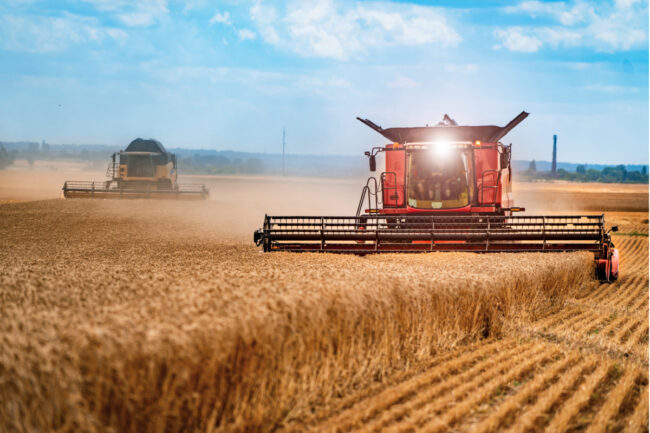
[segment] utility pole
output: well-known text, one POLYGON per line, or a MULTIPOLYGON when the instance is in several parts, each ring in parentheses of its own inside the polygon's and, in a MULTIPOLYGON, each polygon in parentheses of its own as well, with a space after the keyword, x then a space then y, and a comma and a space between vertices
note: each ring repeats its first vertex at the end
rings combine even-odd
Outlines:
POLYGON ((553 148, 552 163, 551 172, 553 177, 555 177, 557 170, 557 135, 553 135, 553 148))
POLYGON ((285 129, 283 126, 282 150, 282 175, 285 176, 286 176, 285 165, 285 129))

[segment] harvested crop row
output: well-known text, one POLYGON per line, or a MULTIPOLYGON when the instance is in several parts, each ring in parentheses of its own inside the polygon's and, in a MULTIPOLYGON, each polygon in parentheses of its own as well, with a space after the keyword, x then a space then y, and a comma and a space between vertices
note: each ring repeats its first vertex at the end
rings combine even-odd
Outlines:
POLYGON ((408 393, 413 397, 401 400, 399 404, 392 406, 371 422, 357 427, 361 431, 382 431, 397 422, 401 423, 395 428, 403 428, 408 429, 421 427, 426 421, 429 414, 433 414, 435 410, 445 406, 452 402, 466 391, 475 388, 477 384, 494 378, 504 372, 513 357, 521 359, 526 355, 531 356, 537 355, 540 350, 529 345, 500 352, 481 362, 471 369, 453 377, 447 377, 436 386, 428 388, 416 393, 408 393))
MULTIPOLYGON (((449 410, 445 409, 440 415, 443 416, 430 417, 423 427, 422 431, 439 433, 453 426, 468 413, 485 402, 491 397, 500 393, 502 388, 507 386, 513 382, 520 382, 538 367, 547 365, 550 362, 558 355, 559 351, 555 348, 547 348, 542 353, 533 355, 527 359, 520 359, 514 358, 512 363, 506 363, 507 369, 501 370, 501 375, 492 379, 482 383, 473 390, 468 390, 464 399, 457 404, 452 406, 449 410)), ((402 429, 398 431, 406 431, 402 429)))
POLYGON ((514 423, 506 430, 508 433, 521 432, 527 432, 532 430, 539 425, 542 420, 549 418, 545 415, 552 413, 554 409, 559 408, 567 397, 568 393, 584 380, 584 375, 592 370, 597 361, 596 359, 592 358, 583 361, 558 378, 560 379, 541 393, 536 398, 530 405, 520 409, 520 415, 516 417, 514 423))
POLYGON ((566 308, 557 310, 546 317, 532 323, 522 322, 517 324, 518 332, 528 335, 544 336, 546 339, 563 341, 573 346, 577 345, 588 349, 626 358, 633 354, 632 359, 647 364, 648 356, 648 238, 630 237, 621 237, 625 242, 621 243, 622 272, 621 278, 615 284, 600 284, 594 288, 584 286, 575 299, 568 299, 566 308))
MULTIPOLYGON (((638 366, 601 359, 593 355, 586 358, 577 351, 564 355, 559 348, 551 344, 522 345, 516 350, 500 350, 492 356, 487 351, 485 357, 468 369, 449 369, 445 377, 433 382, 418 380, 408 380, 384 391, 380 395, 361 401, 339 414, 314 427, 313 431, 326 432, 359 431, 382 431, 399 432, 416 431, 439 432, 449 430, 478 433, 498 432, 575 431, 587 428, 591 431, 603 431, 614 424, 639 423, 639 406, 644 404, 642 388, 647 384, 647 374, 638 366)), ((440 373, 449 360, 422 373, 422 377, 440 373)), ((503 340, 508 348, 512 340, 503 340)))
POLYGON ((408 414, 413 405, 418 405, 417 401, 426 401, 432 397, 441 393, 447 392, 465 381, 496 367, 499 362, 513 355, 519 349, 514 338, 509 340, 492 342, 479 349, 468 350, 456 359, 450 360, 441 360, 439 356, 433 360, 429 369, 406 380, 387 387, 383 391, 364 399, 358 399, 354 404, 318 425, 317 431, 347 431, 353 428, 361 428, 368 430, 374 427, 381 428, 392 420, 401 418, 408 414))
POLYGON ((481 420, 472 424, 471 431, 475 433, 485 433, 499 430, 507 427, 509 422, 511 424, 520 408, 535 400, 540 393, 546 388, 557 381, 559 376, 568 370, 578 362, 580 356, 576 353, 572 353, 567 357, 562 359, 545 370, 523 385, 519 392, 511 396, 506 396, 501 404, 493 411, 481 420))
POLYGON ((461 399, 469 391, 475 390, 481 384, 496 380, 501 380, 504 373, 514 365, 513 361, 526 359, 543 359, 546 354, 541 348, 528 345, 515 350, 507 350, 484 360, 471 369, 459 374, 446 377, 444 381, 435 386, 410 394, 410 398, 401 399, 397 405, 391 407, 367 424, 356 426, 361 431, 384 431, 391 429, 399 431, 403 430, 420 429, 435 415, 442 416, 452 403, 461 399))
POLYGON ((392 255, 365 258, 329 255, 260 254, 254 247, 222 242, 210 230, 190 228, 185 220, 134 212, 105 215, 107 204, 67 204, 59 209, 49 209, 47 202, 0 207, 0 235, 6 242, 0 252, 0 334, 3 350, 0 354, 0 421, 0 431, 22 425, 37 430, 77 431, 81 430, 154 431, 271 429, 310 416, 316 407, 329 404, 335 397, 408 366, 418 364, 447 349, 488 336, 500 336, 508 320, 530 320, 592 279, 591 254, 550 254, 488 255, 460 254, 392 255))
MULTIPOLYGON (((447 375, 435 381, 417 381, 417 377, 391 386, 318 425, 315 431, 348 431, 352 429, 363 431, 440 431, 450 429, 454 431, 483 433, 500 431, 517 432, 560 431, 644 431, 647 426, 648 413, 647 384, 648 316, 647 255, 643 253, 647 246, 647 240, 638 238, 624 244, 621 253, 631 270, 616 284, 585 285, 577 294, 580 298, 570 299, 565 308, 554 308, 549 315, 538 320, 517 322, 512 332, 526 338, 513 346, 513 339, 508 338, 488 345, 485 350, 503 345, 492 357, 486 352, 485 359, 461 370, 446 369, 447 361, 431 366, 431 370, 420 373, 419 378, 438 374, 433 370, 445 371, 447 375), (512 370, 523 364, 521 354, 528 360, 535 344, 562 351, 563 355, 523 375, 521 379, 508 383, 500 379, 499 366, 508 364, 512 370), (588 290, 597 296, 584 295, 588 290), (633 249, 632 255, 625 248, 633 249), (495 389, 490 383, 499 384, 495 389)), ((474 349, 465 356, 478 351, 474 349)))
POLYGON ((489 342, 482 340, 468 346, 462 346, 458 348, 433 357, 404 371, 399 372, 379 382, 373 383, 362 388, 357 392, 352 393, 330 408, 319 408, 310 419, 300 419, 300 430, 305 425, 326 419, 338 428, 358 424, 362 424, 375 417, 385 409, 424 389, 440 382, 450 375, 470 369, 487 357, 502 351, 513 348, 517 343, 513 338, 505 341, 493 340, 489 342))

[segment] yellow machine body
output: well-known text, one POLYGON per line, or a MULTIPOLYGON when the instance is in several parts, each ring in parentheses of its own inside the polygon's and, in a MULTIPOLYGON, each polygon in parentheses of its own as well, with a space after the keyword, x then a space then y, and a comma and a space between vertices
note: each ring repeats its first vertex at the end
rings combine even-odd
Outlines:
POLYGON ((209 193, 205 185, 187 184, 180 185, 177 181, 177 164, 176 157, 173 153, 167 152, 160 142, 153 140, 136 139, 130 143, 126 150, 114 153, 108 166, 106 174, 110 180, 99 182, 82 182, 66 181, 63 188, 64 197, 69 198, 151 198, 206 199, 209 193))

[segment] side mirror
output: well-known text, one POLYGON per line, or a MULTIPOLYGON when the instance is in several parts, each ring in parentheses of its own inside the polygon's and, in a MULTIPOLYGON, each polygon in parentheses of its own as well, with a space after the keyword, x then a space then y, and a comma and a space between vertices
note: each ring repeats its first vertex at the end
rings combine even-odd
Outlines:
POLYGON ((371 154, 370 156, 369 154, 369 168, 371 172, 375 172, 376 170, 376 160, 375 155, 371 154))
POLYGON ((617 232, 618 230, 618 226, 612 226, 610 230, 613 232, 617 232))

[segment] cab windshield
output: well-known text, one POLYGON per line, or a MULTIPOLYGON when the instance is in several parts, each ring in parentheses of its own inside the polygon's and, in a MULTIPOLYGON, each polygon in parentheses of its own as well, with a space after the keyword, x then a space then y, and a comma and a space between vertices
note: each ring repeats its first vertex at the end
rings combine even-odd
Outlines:
POLYGON ((444 209, 464 207, 469 204, 469 180, 470 169, 467 156, 462 149, 454 148, 448 148, 441 152, 434 149, 421 149, 411 151, 408 156, 408 205, 415 208, 424 209, 444 209))
POLYGON ((155 171, 152 159, 150 155, 128 155, 127 164, 127 172, 129 177, 133 177, 150 178, 154 177, 154 173, 155 171))

